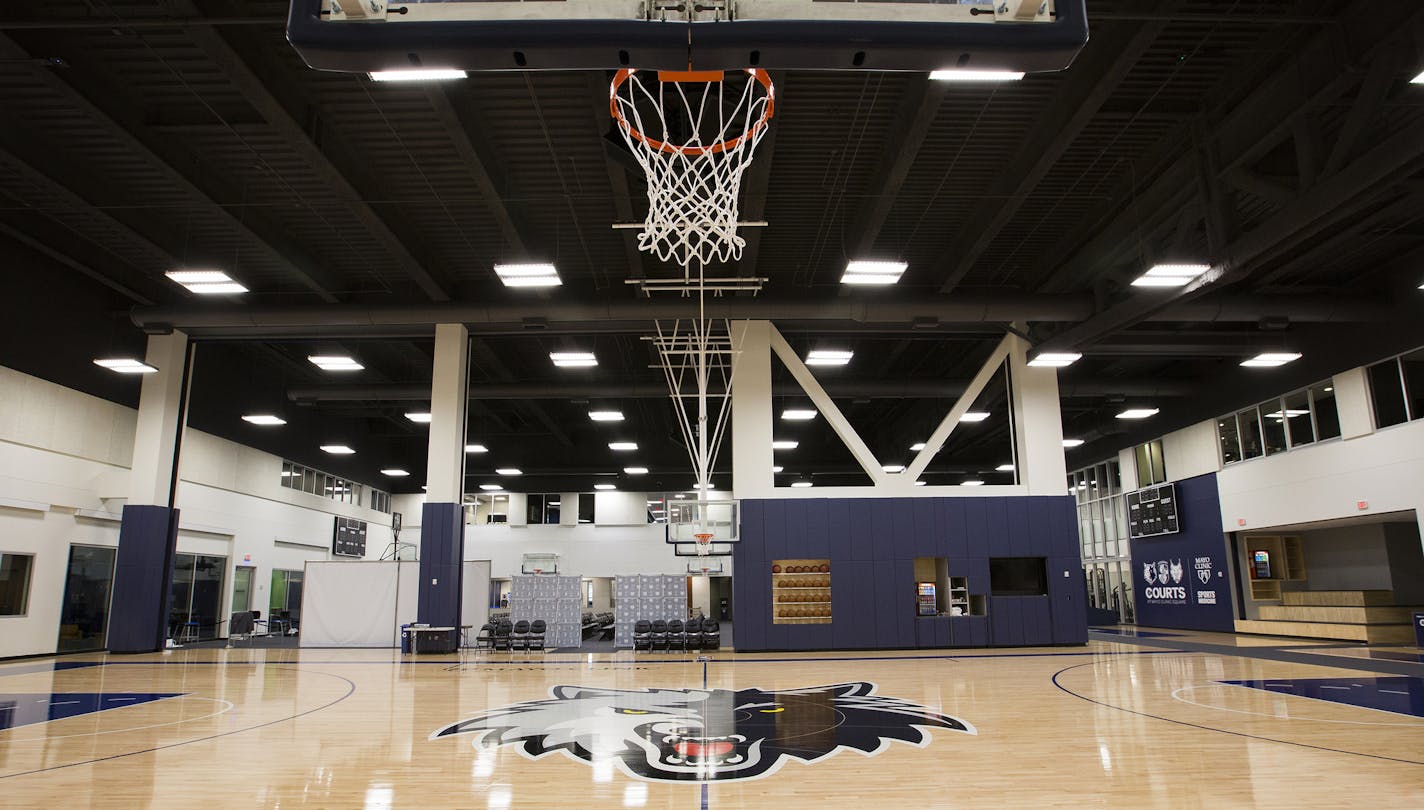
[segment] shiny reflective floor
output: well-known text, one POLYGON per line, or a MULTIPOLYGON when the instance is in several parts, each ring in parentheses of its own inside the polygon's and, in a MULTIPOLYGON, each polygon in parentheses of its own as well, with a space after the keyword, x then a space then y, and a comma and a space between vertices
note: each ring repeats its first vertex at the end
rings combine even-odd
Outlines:
POLYGON ((741 808, 1056 807, 1245 807, 1424 806, 1424 664, 1346 656, 1322 648, 1320 664, 1271 660, 1269 644, 1242 643, 1238 655, 1169 649, 1179 639, 1231 647, 1235 637, 1164 630, 1174 637, 1091 641, 1089 647, 892 653, 710 654, 704 662, 683 654, 471 654, 408 659, 384 650, 180 650, 148 656, 75 656, 0 665, 0 807, 524 808, 573 807, 741 808))

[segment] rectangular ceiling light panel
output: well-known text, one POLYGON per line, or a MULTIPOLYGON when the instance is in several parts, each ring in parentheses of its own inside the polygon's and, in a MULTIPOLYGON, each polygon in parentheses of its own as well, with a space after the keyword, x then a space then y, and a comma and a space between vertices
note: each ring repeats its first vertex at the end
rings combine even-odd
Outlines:
POLYGON ((1269 368, 1281 366, 1299 359, 1302 355, 1298 353, 1281 352, 1277 353, 1263 353, 1239 363, 1242 367, 1255 368, 1269 368))
POLYGON ((266 414, 251 414, 242 416, 243 420, 251 424, 262 426, 276 426, 285 425, 286 421, 274 415, 266 414))
POLYGON ((354 450, 348 446, 344 445, 324 445, 319 448, 328 454, 338 455, 349 455, 354 454, 354 450))
POLYGON ((854 355, 853 351, 843 350, 817 349, 809 352, 804 361, 807 366, 843 366, 848 364, 854 355))
POLYGON ((614 451, 623 452, 635 451, 639 448, 636 442, 624 441, 616 441, 608 444, 609 449, 614 451))
POLYGON ((236 294, 248 292, 247 288, 232 278, 225 271, 210 269, 177 269, 166 272, 166 277, 196 294, 236 294))
POLYGON ((937 81, 984 83, 1015 81, 1021 80, 1026 76, 1024 72, 1004 70, 941 69, 930 72, 930 79, 937 81))
POLYGON ((368 73, 370 80, 378 82, 414 82, 445 81, 463 79, 467 76, 465 70, 455 69, 429 68, 404 68, 400 69, 377 71, 372 71, 368 73))
POLYGON ((533 263, 529 264, 494 264, 494 272, 506 287, 549 287, 562 285, 561 279, 554 265, 546 263, 533 263))
POLYGON ((1144 419, 1156 415, 1160 410, 1156 408, 1131 408, 1123 411, 1115 417, 1119 419, 1131 420, 1144 419))
POLYGON ((595 355, 590 352, 551 352, 549 355, 550 359, 556 367, 590 367, 597 366, 598 362, 595 355))
POLYGON ((1031 367, 1052 367, 1056 368, 1069 366, 1082 358, 1080 353, 1064 352, 1042 352, 1026 364, 1031 367))
POLYGON ((131 358, 100 358, 93 361, 96 365, 118 373, 133 374, 143 374, 157 372, 157 368, 141 361, 131 358))
POLYGON ((1184 286, 1211 269, 1209 264, 1159 264, 1152 267, 1132 282, 1132 286, 1147 287, 1179 287, 1184 286))
POLYGON ((907 268, 907 263, 896 261, 850 261, 841 280, 842 284, 887 286, 897 283, 907 268))
POLYGON ((817 416, 817 411, 813 409, 784 409, 781 415, 781 419, 789 421, 805 421, 813 419, 817 416))
POLYGON ((607 410, 598 410, 594 411, 589 411, 589 417, 592 421, 599 422, 620 422, 624 420, 624 416, 621 411, 607 410))
POLYGON ((325 371, 358 371, 363 370, 364 366, 349 356, 327 355, 308 356, 308 361, 325 371))

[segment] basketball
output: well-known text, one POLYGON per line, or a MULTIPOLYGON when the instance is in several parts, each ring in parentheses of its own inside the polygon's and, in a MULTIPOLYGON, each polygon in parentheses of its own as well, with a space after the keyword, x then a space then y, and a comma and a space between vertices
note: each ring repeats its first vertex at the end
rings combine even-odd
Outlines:
POLYGON ((829 563, 822 563, 819 567, 819 571, 822 573, 828 573, 830 569, 829 563))
POLYGON ((777 574, 781 573, 782 569, 780 565, 772 565, 772 573, 777 574))

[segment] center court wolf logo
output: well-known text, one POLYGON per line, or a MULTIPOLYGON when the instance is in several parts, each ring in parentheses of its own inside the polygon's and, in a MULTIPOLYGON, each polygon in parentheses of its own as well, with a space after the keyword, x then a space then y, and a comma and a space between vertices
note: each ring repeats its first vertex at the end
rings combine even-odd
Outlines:
POLYGON ((905 700, 875 694, 876 686, 868 681, 789 690, 661 689, 630 690, 574 686, 553 686, 550 699, 514 704, 442 728, 430 736, 431 740, 469 733, 477 751, 513 745, 525 756, 535 760, 556 753, 589 763, 611 761, 633 778, 668 782, 707 782, 754 779, 775 773, 789 758, 814 763, 847 749, 869 756, 881 753, 896 741, 923 748, 932 740, 928 728, 977 734, 970 724, 905 700))

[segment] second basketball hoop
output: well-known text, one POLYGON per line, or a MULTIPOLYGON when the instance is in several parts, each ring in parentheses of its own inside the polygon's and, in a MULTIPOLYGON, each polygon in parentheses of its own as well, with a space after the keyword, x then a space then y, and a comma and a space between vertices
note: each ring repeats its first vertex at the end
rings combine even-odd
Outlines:
POLYGON ((646 71, 619 69, 610 88, 610 110, 632 153, 644 171, 648 185, 649 209, 639 237, 639 248, 688 269, 695 265, 739 260, 746 241, 738 235, 740 182, 774 113, 774 86, 766 71, 752 68, 739 71, 646 71))

